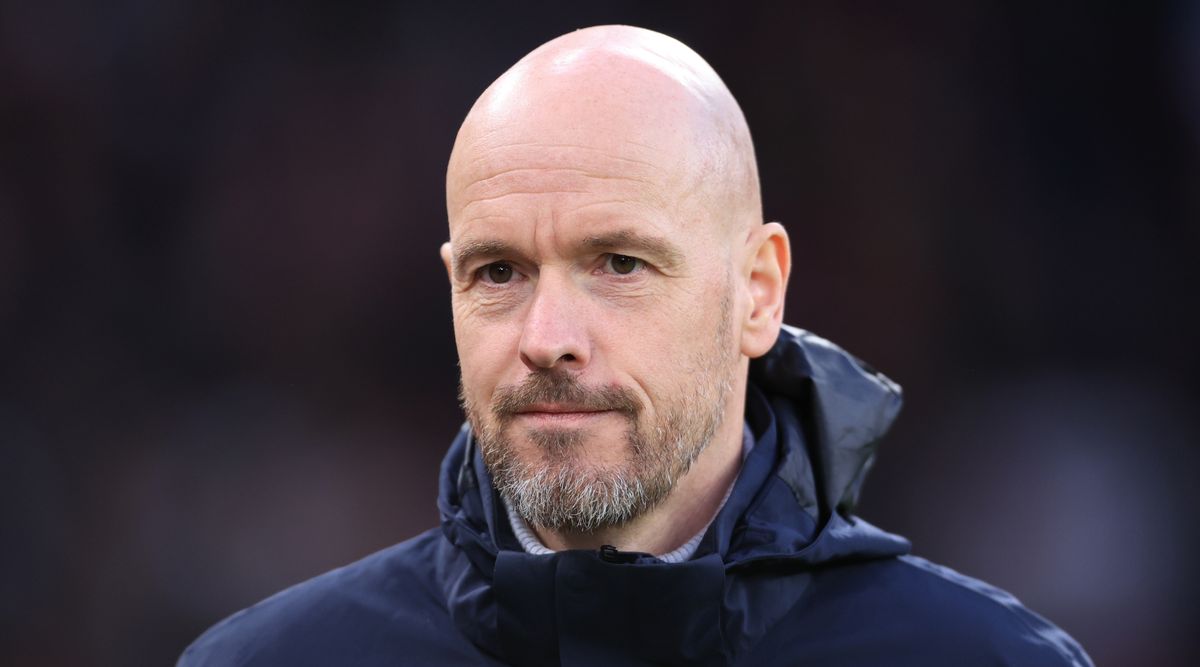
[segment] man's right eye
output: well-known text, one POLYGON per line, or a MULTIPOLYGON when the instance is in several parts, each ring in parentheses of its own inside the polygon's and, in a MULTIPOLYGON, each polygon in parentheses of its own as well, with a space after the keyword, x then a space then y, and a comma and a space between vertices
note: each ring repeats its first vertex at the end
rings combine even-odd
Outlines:
POLYGON ((495 262, 480 269, 481 276, 485 281, 497 284, 503 284, 509 282, 513 276, 513 269, 511 265, 506 262, 495 262))

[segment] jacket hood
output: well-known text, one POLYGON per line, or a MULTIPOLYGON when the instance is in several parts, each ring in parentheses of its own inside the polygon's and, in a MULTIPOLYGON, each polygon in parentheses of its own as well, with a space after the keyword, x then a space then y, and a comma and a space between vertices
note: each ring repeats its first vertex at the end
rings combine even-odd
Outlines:
MULTIPOLYGON (((744 644, 765 632, 775 619, 802 593, 806 578, 795 578, 796 591, 780 591, 778 580, 767 588, 753 573, 760 567, 801 570, 842 560, 888 557, 908 553, 908 542, 851 515, 865 476, 871 467, 877 446, 902 407, 900 387, 831 342, 805 331, 785 326, 772 350, 750 364, 745 419, 756 441, 724 506, 710 526, 691 561, 669 565, 648 554, 621 554, 622 573, 607 586, 614 590, 630 577, 654 576, 629 589, 634 592, 666 586, 659 595, 699 596, 701 591, 718 592, 677 606, 706 614, 711 597, 725 602, 710 612, 723 623, 724 644, 696 629, 709 626, 693 620, 677 623, 680 634, 669 641, 672 646, 694 645, 710 654, 727 656, 738 651, 730 637, 744 644)), ((509 649, 496 648, 515 631, 533 637, 555 632, 553 615, 537 630, 536 609, 560 601, 560 624, 562 591, 553 594, 554 580, 561 587, 569 573, 592 580, 613 569, 594 564, 598 553, 568 551, 546 556, 525 555, 516 539, 468 427, 464 425, 443 462, 439 505, 446 542, 438 573, 459 628, 478 644, 522 663, 554 662, 560 647, 546 647, 547 653, 529 654, 529 642, 509 641, 509 649), (522 591, 505 603, 505 589, 522 591), (548 586, 537 605, 538 588, 548 586)), ((661 618, 646 618, 648 624, 661 625, 661 618)))
POLYGON ((849 514, 855 506, 863 481, 873 462, 877 446, 896 418, 902 406, 902 393, 899 385, 829 341, 811 333, 785 325, 777 342, 769 353, 751 364, 749 381, 767 396, 786 430, 794 426, 803 433, 812 457, 808 466, 795 457, 795 465, 784 464, 780 475, 794 487, 799 499, 809 512, 821 508, 849 514))

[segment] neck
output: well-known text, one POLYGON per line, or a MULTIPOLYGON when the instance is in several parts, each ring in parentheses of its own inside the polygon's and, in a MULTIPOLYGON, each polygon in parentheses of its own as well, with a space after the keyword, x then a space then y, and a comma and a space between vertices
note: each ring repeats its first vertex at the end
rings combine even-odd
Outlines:
POLYGON ((558 531, 531 526, 536 535, 547 548, 557 551, 571 549, 597 549, 604 545, 611 545, 623 551, 663 554, 677 549, 708 525, 719 510, 740 469, 743 449, 743 421, 727 417, 743 414, 745 392, 738 392, 738 400, 730 400, 729 411, 711 442, 697 458, 687 473, 680 478, 674 489, 665 501, 650 511, 625 524, 603 528, 592 532, 558 531))

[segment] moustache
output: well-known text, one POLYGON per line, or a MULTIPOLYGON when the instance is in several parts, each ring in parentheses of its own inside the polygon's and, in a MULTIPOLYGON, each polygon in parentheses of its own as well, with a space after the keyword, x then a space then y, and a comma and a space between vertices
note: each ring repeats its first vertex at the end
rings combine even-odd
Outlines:
POLYGON ((529 374, 519 385, 500 386, 494 392, 492 411, 500 420, 506 420, 531 405, 541 403, 564 403, 586 410, 607 410, 619 412, 632 418, 639 414, 643 406, 637 395, 627 388, 616 386, 589 388, 567 373, 542 371, 529 374))

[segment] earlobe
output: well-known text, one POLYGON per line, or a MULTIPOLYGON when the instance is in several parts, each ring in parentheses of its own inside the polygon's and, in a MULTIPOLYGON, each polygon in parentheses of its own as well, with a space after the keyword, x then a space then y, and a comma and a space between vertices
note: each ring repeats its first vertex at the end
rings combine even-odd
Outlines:
POLYGON ((440 250, 440 254, 446 269, 448 278, 453 282, 453 275, 452 258, 451 245, 449 241, 442 243, 440 250))
POLYGON ((771 222, 755 229, 748 238, 749 268, 747 277, 750 300, 750 308, 743 323, 741 352, 751 358, 757 358, 769 351, 776 341, 782 322, 787 283, 791 261, 789 240, 785 229, 778 222, 771 222))

